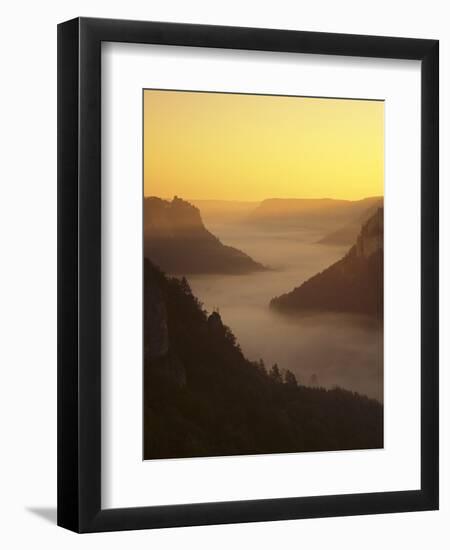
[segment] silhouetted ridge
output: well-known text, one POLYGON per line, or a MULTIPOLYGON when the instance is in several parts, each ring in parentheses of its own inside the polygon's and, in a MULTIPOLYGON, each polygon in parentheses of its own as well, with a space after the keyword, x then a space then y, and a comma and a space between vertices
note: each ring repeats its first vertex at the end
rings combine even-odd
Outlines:
POLYGON ((383 316, 383 209, 379 208, 362 227, 355 243, 343 258, 320 273, 309 279, 300 286, 288 293, 273 299, 270 304, 275 309, 288 313, 300 312, 307 310, 317 310, 354 313, 370 315, 382 322, 383 316))
POLYGON ((167 201, 154 197, 144 198, 144 251, 145 255, 167 272, 174 274, 211 273, 238 274, 264 270, 263 266, 238 249, 222 244, 220 240, 206 229, 201 218, 200 211, 189 203, 176 197, 171 201, 167 201))
POLYGON ((325 198, 319 199, 285 199, 273 198, 264 200, 248 217, 248 222, 269 228, 299 229, 306 228, 325 231, 327 227, 332 232, 347 224, 349 220, 356 219, 374 205, 380 203, 381 197, 371 197, 355 201, 325 198))
POLYGON ((383 447, 383 408, 377 401, 340 389, 309 388, 298 384, 295 375, 274 365, 267 370, 263 362, 251 362, 245 358, 232 332, 223 322, 219 312, 207 313, 192 292, 186 279, 168 278, 146 258, 144 264, 144 340, 145 344, 144 367, 144 459, 161 458, 375 448, 383 447))

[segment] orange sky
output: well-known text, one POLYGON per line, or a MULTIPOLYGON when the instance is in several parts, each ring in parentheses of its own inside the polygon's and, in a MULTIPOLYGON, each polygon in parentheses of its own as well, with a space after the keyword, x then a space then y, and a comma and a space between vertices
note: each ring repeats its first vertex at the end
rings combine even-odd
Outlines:
POLYGON ((257 201, 272 197, 289 198, 331 198, 354 199, 383 194, 384 178, 384 103, 379 101, 343 100, 274 96, 145 90, 144 95, 144 194, 168 198, 175 195, 187 199, 216 199, 257 201))

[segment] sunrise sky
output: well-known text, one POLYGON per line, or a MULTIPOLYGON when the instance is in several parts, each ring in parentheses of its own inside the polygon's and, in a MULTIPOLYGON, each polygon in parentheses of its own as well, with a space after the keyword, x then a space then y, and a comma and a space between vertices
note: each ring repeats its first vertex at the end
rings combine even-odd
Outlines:
POLYGON ((325 198, 356 199, 383 194, 384 176, 384 103, 379 101, 345 100, 273 96, 145 90, 144 95, 144 195, 171 198, 175 195, 185 199, 201 199, 257 201, 269 198, 325 198))

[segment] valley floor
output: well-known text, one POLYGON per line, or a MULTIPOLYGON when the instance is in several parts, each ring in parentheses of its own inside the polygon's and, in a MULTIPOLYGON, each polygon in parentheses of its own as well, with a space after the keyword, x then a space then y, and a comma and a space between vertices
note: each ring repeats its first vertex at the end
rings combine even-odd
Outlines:
POLYGON ((314 314, 293 318, 272 312, 267 306, 272 298, 292 289, 341 258, 350 247, 316 244, 323 234, 317 231, 305 230, 301 232, 273 232, 269 238, 266 231, 259 231, 254 226, 242 224, 222 225, 209 223, 207 227, 225 243, 236 247, 244 251, 257 261, 269 266, 274 270, 246 275, 217 276, 213 275, 187 277, 195 295, 201 300, 208 311, 218 308, 223 321, 232 329, 245 355, 251 360, 263 359, 267 366, 277 363, 282 369, 290 369, 295 373, 300 383, 307 385, 319 385, 329 388, 337 386, 369 396, 383 402, 383 331, 367 318, 341 314, 314 314))

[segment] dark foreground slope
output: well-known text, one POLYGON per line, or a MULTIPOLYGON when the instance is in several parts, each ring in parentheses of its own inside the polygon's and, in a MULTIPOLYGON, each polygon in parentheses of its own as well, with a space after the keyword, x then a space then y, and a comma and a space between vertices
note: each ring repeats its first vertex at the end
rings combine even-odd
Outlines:
POLYGON ((299 313, 309 310, 328 311, 361 314, 373 317, 381 322, 383 318, 383 211, 380 207, 362 227, 355 243, 343 258, 320 273, 314 276, 290 292, 272 300, 270 304, 272 308, 287 313, 299 313))
POLYGON ((205 228, 198 208, 183 200, 176 197, 171 201, 167 201, 154 197, 144 199, 144 255, 149 258, 166 272, 174 274, 212 273, 231 274, 241 274, 264 270, 263 266, 238 249, 225 245, 216 237, 205 228))
POLYGON ((383 447, 383 408, 379 403, 360 395, 339 389, 329 390, 300 386, 291 372, 281 372, 276 365, 267 371, 262 362, 256 363, 245 359, 232 332, 223 323, 218 313, 207 314, 191 291, 187 281, 167 277, 145 259, 144 286, 144 339, 145 345, 144 378, 144 459, 161 458, 375 448, 383 447))

